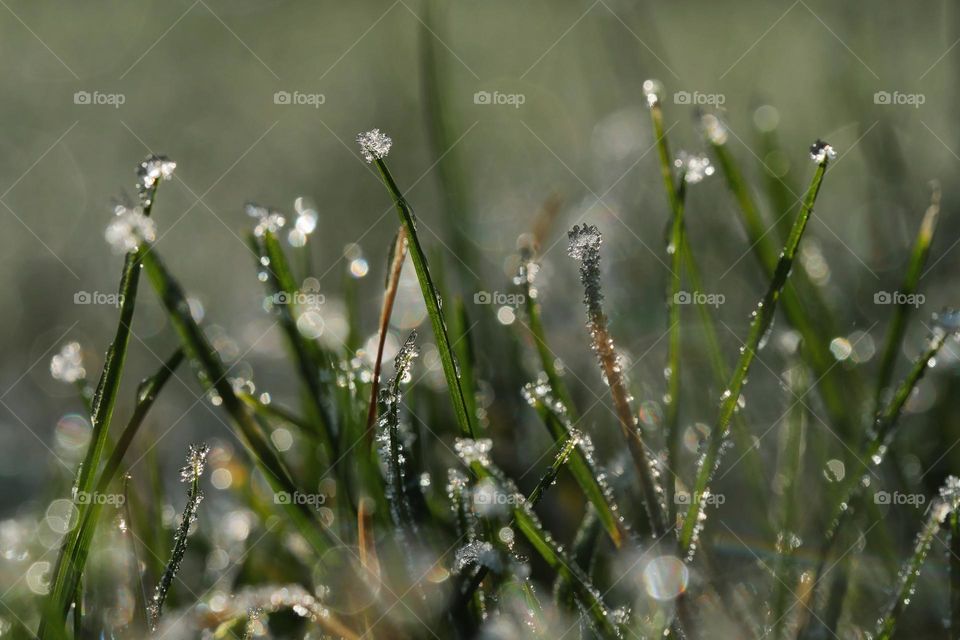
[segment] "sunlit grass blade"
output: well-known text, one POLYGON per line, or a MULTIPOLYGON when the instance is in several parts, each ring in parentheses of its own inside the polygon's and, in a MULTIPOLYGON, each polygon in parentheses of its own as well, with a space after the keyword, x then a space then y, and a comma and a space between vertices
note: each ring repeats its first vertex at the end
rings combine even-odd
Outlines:
POLYGON ((174 537, 174 543, 171 554, 156 588, 149 607, 150 613, 150 625, 153 632, 157 629, 166 599, 185 555, 190 527, 196 521, 198 508, 204 496, 200 488, 200 480, 205 468, 209 447, 205 445, 191 445, 187 458, 187 463, 180 472, 181 481, 188 483, 188 492, 187 501, 174 537))
MULTIPOLYGON (((198 379, 205 392, 216 394, 258 467, 274 492, 290 496, 297 492, 297 486, 267 438, 262 427, 245 404, 237 396, 227 376, 228 371, 217 353, 192 315, 185 295, 180 285, 168 271, 155 250, 151 250, 144 255, 143 262, 144 268, 166 311, 187 355, 196 365, 198 379)), ((315 550, 321 553, 331 544, 336 544, 314 510, 306 505, 287 500, 282 504, 298 530, 315 550)))
MULTIPOLYGON (((830 419, 839 426, 848 438, 856 437, 857 420, 852 418, 850 393, 860 394, 860 381, 855 371, 844 372, 832 366, 835 362, 827 347, 835 334, 836 323, 830 308, 823 299, 819 289, 808 277, 805 268, 794 269, 790 283, 783 289, 781 304, 788 322, 804 338, 800 350, 820 381, 817 388, 829 412, 830 419), (797 292, 803 292, 802 301, 797 292)), ((768 277, 773 277, 778 263, 775 241, 777 234, 765 222, 734 158, 727 146, 727 130, 715 115, 708 114, 703 117, 705 137, 712 150, 730 191, 738 205, 741 220, 753 253, 768 277)), ((778 211, 781 217, 786 218, 790 211, 778 211)))
POLYGON ((456 446, 457 452, 478 478, 492 480, 512 498, 509 502, 515 526, 545 563, 552 569, 569 581, 572 589, 580 605, 589 617, 599 634, 605 638, 620 638, 620 631, 598 590, 594 587, 589 578, 563 551, 561 547, 544 528, 528 503, 515 487, 489 459, 489 441, 479 441, 459 439, 456 446))
POLYGON ((900 570, 898 584, 890 603, 878 623, 877 630, 873 637, 877 640, 889 640, 893 635, 898 619, 913 597, 916 583, 927 555, 933 542, 945 521, 953 516, 960 505, 960 479, 954 476, 949 476, 940 490, 940 495, 929 507, 925 523, 917 537, 912 556, 900 570))
POLYGON ((893 316, 890 322, 880 362, 875 392, 875 411, 879 411, 882 405, 884 394, 891 381, 897 356, 901 347, 912 305, 908 300, 914 297, 917 292, 919 281, 926 263, 939 218, 941 194, 939 184, 933 183, 930 203, 925 212, 913 246, 910 258, 899 292, 900 301, 896 303, 893 316))
POLYGON ((630 396, 626 388, 619 356, 607 327, 607 319, 602 307, 602 294, 600 278, 600 248, 602 236, 596 227, 584 225, 580 227, 574 226, 568 233, 569 241, 568 254, 580 263, 580 277, 585 292, 584 301, 586 307, 592 347, 597 357, 605 380, 610 390, 620 427, 637 471, 640 488, 650 528, 655 538, 661 537, 667 528, 662 501, 662 490, 659 484, 657 471, 642 439, 639 427, 630 404, 630 396))
POLYGON ((359 136, 361 146, 369 161, 375 164, 393 200, 401 222, 404 226, 408 237, 408 247, 418 278, 432 327, 457 422, 461 435, 473 437, 474 430, 461 383, 459 369, 448 332, 441 306, 442 302, 430 272, 426 257, 418 237, 414 213, 394 180, 383 159, 388 151, 390 144, 389 138, 376 131, 359 136))
POLYGON ((681 549, 689 557, 694 550, 699 532, 703 525, 703 502, 710 480, 719 464, 724 445, 728 437, 731 420, 739 405, 741 393, 751 365, 763 343, 774 317, 776 306, 792 268, 796 253, 816 201, 832 150, 829 145, 818 141, 810 150, 816 162, 816 169, 802 207, 792 227, 767 291, 755 309, 739 360, 728 385, 722 396, 718 420, 708 439, 705 452, 699 463, 693 494, 680 531, 679 540, 681 549))
MULTIPOLYGON (((99 381, 91 401, 91 422, 93 429, 90 442, 78 470, 74 488, 74 497, 91 492, 107 442, 131 334, 140 276, 140 260, 146 248, 142 245, 130 247, 125 255, 118 291, 120 306, 119 318, 114 338, 107 351, 99 381)), ((65 535, 52 575, 51 586, 47 600, 46 615, 42 618, 38 633, 41 639, 45 638, 52 625, 57 627, 55 633, 60 634, 65 601, 72 597, 73 591, 63 592, 64 582, 68 568, 65 563, 66 555, 77 543, 79 530, 76 526, 65 535)), ((143 219, 147 219, 152 211, 159 181, 170 178, 176 165, 163 157, 151 156, 139 164, 137 171, 143 219)), ((77 504, 79 514, 78 525, 90 505, 77 504)))

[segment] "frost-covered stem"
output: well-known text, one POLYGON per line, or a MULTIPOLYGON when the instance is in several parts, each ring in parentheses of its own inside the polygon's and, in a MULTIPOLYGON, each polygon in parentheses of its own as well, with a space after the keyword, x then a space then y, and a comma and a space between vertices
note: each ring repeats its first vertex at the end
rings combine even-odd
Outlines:
MULTIPOLYGON (((598 549, 598 543, 602 527, 596 511, 593 507, 588 505, 580 524, 577 529, 569 556, 571 561, 576 564, 588 577, 592 572, 592 564, 598 549)), ((558 575, 554 582, 554 598, 557 605, 568 611, 574 611, 576 604, 574 600, 570 581, 562 575, 558 575)))
POLYGON ((767 291, 754 312, 742 352, 727 389, 723 393, 717 425, 710 435, 705 454, 700 462, 690 506, 684 519, 679 537, 681 549, 689 556, 693 551, 699 529, 703 510, 702 500, 715 470, 719 463, 719 458, 749 370, 763 339, 773 320, 777 302, 790 274, 798 247, 817 198, 829 160, 825 157, 818 164, 800 212, 792 227, 767 291))
POLYGON ((568 254, 580 263, 580 277, 584 290, 584 301, 587 311, 587 325, 589 329, 593 348, 610 391, 619 424, 637 471, 645 508, 654 537, 659 538, 665 533, 667 527, 661 502, 662 494, 631 407, 629 397, 622 374, 622 368, 607 326, 607 320, 602 307, 602 292, 600 278, 600 247, 603 238, 597 228, 584 225, 580 227, 574 226, 568 233, 569 241, 568 254))
POLYGON ((408 247, 417 275, 426 307, 429 315, 459 429, 464 437, 474 437, 473 423, 469 415, 457 365, 441 307, 441 299, 430 272, 425 254, 418 238, 414 213, 396 184, 382 157, 374 157, 373 161, 379 171, 385 185, 393 198, 395 207, 408 236, 408 247))
POLYGON ((561 469, 568 461, 570 457, 580 444, 580 433, 575 432, 567 432, 567 435, 553 461, 543 476, 531 492, 528 498, 529 505, 531 508, 537 505, 542 497, 545 491, 554 484, 561 469))
MULTIPOLYGON (((76 525, 64 538, 52 576, 52 585, 47 599, 46 610, 38 629, 38 637, 43 640, 51 633, 51 626, 56 627, 55 635, 61 633, 73 591, 63 591, 69 568, 65 560, 77 544, 79 533, 79 523, 92 505, 77 502, 77 496, 90 493, 107 441, 128 347, 135 308, 140 274, 140 258, 146 249, 142 246, 125 254, 118 291, 120 303, 119 318, 114 338, 107 351, 99 380, 91 402, 92 436, 83 460, 78 468, 73 497, 80 516, 76 525)), ((152 184, 143 202, 143 216, 150 216, 159 181, 152 184)))
POLYGON ((960 640, 960 514, 955 510, 950 516, 950 529, 948 555, 950 581, 949 600, 950 612, 948 637, 952 640, 960 640))
POLYGON ((385 287, 379 322, 379 329, 378 344, 371 383, 371 392, 366 425, 366 433, 369 447, 373 445, 374 427, 377 415, 377 402, 383 355, 391 317, 394 304, 399 287, 400 277, 406 254, 406 230, 402 225, 398 231, 392 247, 390 265, 385 287))
POLYGON ((907 269, 899 289, 902 301, 895 306, 894 313, 889 326, 881 358, 876 387, 874 413, 879 412, 882 407, 883 397, 890 384, 897 356, 900 351, 912 305, 905 302, 906 298, 916 293, 921 275, 928 258, 933 238, 937 228, 940 209, 941 191, 938 184, 933 183, 930 204, 926 210, 916 237, 907 269))
POLYGON ((940 497, 934 500, 929 509, 925 523, 917 537, 912 556, 901 568, 897 588, 888 606, 880 619, 874 636, 876 640, 888 640, 892 637, 899 617, 909 604, 915 591, 917 579, 934 539, 946 519, 953 516, 957 508, 957 502, 960 498, 957 494, 957 485, 960 481, 955 477, 949 476, 940 492, 940 497))
MULTIPOLYGON (((666 492, 666 505, 668 513, 668 522, 675 522, 676 507, 674 497, 676 491, 677 477, 676 472, 679 468, 680 445, 681 437, 679 422, 681 347, 681 307, 679 303, 682 287, 682 278, 685 237, 685 227, 683 218, 685 198, 684 178, 681 173, 679 187, 675 192, 670 176, 669 190, 676 193, 669 242, 667 248, 671 261, 670 285, 667 294, 668 322, 668 352, 665 373, 666 388, 664 426, 666 434, 667 450, 667 468, 672 471, 664 484, 666 492)), ((660 143, 665 147, 667 141, 663 136, 660 143)), ((654 111, 661 111, 658 105, 654 111)))
POLYGON ((181 479, 189 483, 188 498, 181 517, 181 521, 175 533, 173 549, 155 591, 150 604, 150 626, 152 631, 156 631, 166 598, 173 581, 177 574, 185 554, 190 526, 195 522, 199 505, 203 498, 199 483, 203 473, 209 448, 205 445, 191 445, 187 460, 187 464, 181 472, 181 479))

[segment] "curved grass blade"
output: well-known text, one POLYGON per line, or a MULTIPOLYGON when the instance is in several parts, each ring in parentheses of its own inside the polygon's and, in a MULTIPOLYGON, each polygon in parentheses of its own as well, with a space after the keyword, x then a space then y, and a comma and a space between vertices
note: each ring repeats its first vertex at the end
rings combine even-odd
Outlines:
POLYGON ((586 306, 592 345, 611 393, 621 429, 637 471, 645 508, 651 530, 656 538, 662 537, 666 531, 667 525, 662 504, 662 491, 630 405, 630 397, 626 389, 621 366, 607 327, 607 320, 602 308, 602 294, 600 278, 600 248, 602 236, 596 227, 584 225, 580 227, 574 226, 568 233, 569 241, 568 254, 580 263, 580 278, 585 291, 584 302, 586 306))
MULTIPOLYGON (((69 569, 65 562, 67 553, 77 544, 80 520, 91 505, 76 502, 76 496, 90 493, 107 442, 130 338, 140 276, 140 260, 146 248, 142 245, 125 254, 118 292, 120 303, 119 319, 114 338, 107 351, 99 380, 91 402, 92 436, 75 480, 73 497, 79 512, 78 525, 68 532, 63 541, 53 573, 51 588, 47 597, 46 610, 38 629, 38 635, 42 640, 47 637, 52 625, 58 627, 54 633, 60 634, 66 602, 73 596, 73 590, 64 591, 64 583, 69 569)), ((144 216, 149 216, 152 210, 159 182, 170 178, 176 165, 162 156, 150 156, 137 166, 138 184, 144 216)))
POLYGON ((891 601, 878 623, 877 632, 873 635, 878 640, 891 640, 899 617, 911 600, 915 590, 915 585, 927 555, 936 535, 947 518, 953 517, 960 506, 960 479, 950 475, 941 489, 939 498, 933 502, 928 510, 927 519, 917 538, 912 556, 901 569, 897 588, 891 601))
POLYGON ((457 440, 456 451, 479 479, 491 479, 515 499, 509 500, 514 521, 517 528, 548 566, 569 581, 578 601, 603 638, 621 638, 620 631, 603 601, 599 592, 592 584, 588 576, 566 556, 562 549, 544 528, 528 503, 515 487, 489 459, 490 440, 478 441, 462 438, 457 440))
POLYGON ((892 377, 897 355, 901 347, 911 309, 907 300, 917 292, 920 278, 928 257, 933 238, 937 228, 940 210, 941 191, 939 185, 935 181, 932 185, 931 201, 925 212, 917 235, 906 271, 899 291, 902 301, 895 306, 893 318, 890 323, 880 363, 875 394, 875 412, 879 411, 882 405, 884 392, 886 392, 892 377))
POLYGON ((378 145, 369 138, 374 132, 359 136, 364 153, 369 156, 368 160, 376 165, 384 184, 394 200, 395 207, 408 236, 408 247, 418 278, 433 330, 459 430, 463 436, 473 437, 474 429, 461 383, 459 369, 447 330, 441 306, 441 298, 432 278, 425 254, 418 238, 414 213, 397 185, 383 160, 390 145, 388 137, 385 142, 376 136, 383 136, 377 131, 373 139, 382 144, 378 145))
POLYGON ((698 535, 703 523, 703 501, 710 481, 719 463, 723 448, 728 436, 731 420, 737 408, 744 384, 751 365, 772 323, 777 304, 793 265, 797 250, 818 195, 832 150, 828 144, 819 141, 810 149, 817 165, 802 208, 792 227, 767 291, 755 310, 740 358, 727 388, 722 395, 718 421, 708 440, 706 450, 700 461, 690 505, 682 525, 679 537, 680 548, 689 558, 695 549, 698 535))
POLYGON ((198 508, 204 497, 199 485, 206 463, 206 459, 210 449, 207 445, 190 445, 186 465, 181 470, 181 481, 189 483, 188 498, 175 534, 173 549, 150 603, 150 625, 152 630, 156 631, 163 611, 163 607, 173 581, 178 572, 186 551, 189 528, 196 520, 198 508))

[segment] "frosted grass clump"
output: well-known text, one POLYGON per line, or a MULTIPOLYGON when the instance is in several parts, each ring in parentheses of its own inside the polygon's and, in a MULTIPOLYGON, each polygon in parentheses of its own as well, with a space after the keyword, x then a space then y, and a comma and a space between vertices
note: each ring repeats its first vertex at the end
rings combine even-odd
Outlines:
POLYGON ((472 541, 459 548, 456 552, 454 560, 453 568, 456 573, 460 573, 472 566, 484 566, 495 570, 499 568, 499 560, 492 544, 486 541, 472 541))
POLYGON ((828 143, 819 139, 810 147, 810 157, 816 164, 823 165, 829 160, 834 160, 837 155, 835 149, 828 143))
POLYGON ((148 243, 156 241, 156 225, 154 221, 145 215, 143 207, 136 207, 130 208, 120 204, 114 209, 115 217, 108 223, 105 233, 105 239, 116 253, 127 253, 137 250, 144 241, 148 243))
POLYGON ((372 163, 387 156, 392 146, 392 140, 378 129, 374 129, 370 131, 358 134, 356 140, 360 147, 362 155, 367 163, 372 163))
POLYGON ((580 277, 584 290, 584 301, 591 312, 599 312, 603 297, 600 280, 600 249, 603 240, 602 235, 596 226, 583 224, 579 226, 575 225, 568 233, 568 255, 580 262, 580 277))
POLYGON ((187 458, 187 464, 180 469, 180 480, 183 482, 191 482, 200 477, 204 473, 206 461, 210 451, 209 446, 205 444, 195 445, 190 445, 187 458))
POLYGON ((492 449, 492 440, 487 438, 481 439, 459 438, 455 441, 455 452, 467 466, 477 462, 485 467, 491 463, 489 455, 492 449))
POLYGON ((137 187, 143 205, 148 207, 151 203, 151 194, 160 180, 170 180, 177 166, 176 162, 172 161, 167 157, 162 155, 150 155, 137 166, 137 187))
POLYGON ((50 363, 50 372, 52 377, 56 380, 68 383, 73 383, 85 379, 86 373, 83 363, 81 345, 75 341, 66 344, 61 348, 60 352, 52 357, 50 363))
POLYGON ((269 209, 255 203, 249 203, 245 205, 245 213, 258 221, 254 229, 254 233, 257 238, 262 237, 269 233, 276 233, 286 225, 286 218, 280 213, 269 209))
POLYGON ((696 184, 700 182, 705 178, 714 175, 715 169, 707 156, 702 154, 691 154, 685 151, 680 151, 677 157, 674 161, 674 166, 681 171, 685 182, 689 184, 696 184))

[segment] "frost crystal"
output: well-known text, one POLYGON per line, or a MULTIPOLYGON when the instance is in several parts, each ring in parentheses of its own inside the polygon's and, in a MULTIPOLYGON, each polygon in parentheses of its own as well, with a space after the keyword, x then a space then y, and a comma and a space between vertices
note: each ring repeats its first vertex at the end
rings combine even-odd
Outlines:
POLYGON ((105 239, 116 252, 123 253, 134 251, 144 242, 153 242, 156 238, 156 225, 154 221, 147 217, 141 207, 129 208, 119 204, 114 210, 115 216, 107 226, 105 233, 105 239))
POLYGON ((728 138, 728 132, 726 127, 720 119, 714 114, 707 113, 702 116, 701 120, 701 124, 703 132, 712 145, 722 145, 726 143, 728 138))
POLYGON ((836 152, 830 144, 822 140, 818 139, 810 148, 810 158, 817 164, 824 165, 828 160, 832 160, 836 158, 836 152))
POLYGON ((206 460, 210 450, 209 446, 205 444, 195 445, 190 445, 187 460, 187 464, 180 469, 180 479, 184 482, 192 482, 195 478, 199 478, 203 473, 205 468, 206 460))
POLYGON ((658 81, 653 79, 648 79, 643 82, 642 88, 647 100, 648 106, 652 108, 658 105, 660 101, 660 96, 662 92, 663 88, 662 84, 658 81))
POLYGON ((50 362, 50 371, 53 378, 59 381, 69 383, 73 383, 86 377, 86 372, 83 365, 81 347, 78 342, 70 342, 62 347, 59 353, 53 356, 50 362))
POLYGON ((675 167, 679 169, 684 177, 685 182, 689 184, 696 184, 702 181, 706 177, 713 175, 715 170, 707 156, 702 154, 691 154, 681 150, 674 162, 675 167))
POLYGON ((485 466, 490 464, 489 454, 492 449, 492 439, 480 439, 458 438, 455 442, 455 451, 465 464, 469 465, 475 462, 485 466))
POLYGON ((150 155, 137 166, 137 187, 142 203, 146 206, 151 203, 151 193, 159 180, 168 180, 172 178, 177 163, 172 161, 165 156, 159 155, 150 155))
POLYGON ((392 140, 378 129, 374 129, 367 132, 358 134, 356 140, 360 146, 362 155, 367 163, 371 163, 376 159, 381 159, 387 156, 392 146, 392 140))
POLYGON ((960 508, 960 478, 951 475, 947 477, 946 481, 939 491, 940 497, 947 505, 952 513, 960 508))
POLYGON ((932 320, 936 328, 948 334, 955 334, 960 333, 960 310, 951 308, 948 308, 934 314, 932 320))
POLYGON ((257 220, 257 224, 254 229, 254 233, 256 237, 262 237, 268 233, 277 233, 286 223, 285 217, 280 213, 254 203, 249 203, 244 206, 247 215, 257 220))
POLYGON ((288 242, 295 247, 301 247, 305 245, 308 237, 316 228, 318 219, 318 214, 314 205, 311 201, 303 197, 297 197, 294 203, 294 208, 297 214, 293 226, 288 235, 288 242))
POLYGON ((600 281, 600 247, 602 243, 602 235, 596 226, 585 224, 581 226, 575 225, 568 233, 568 255, 580 262, 580 276, 585 292, 584 302, 591 311, 598 311, 602 300, 602 293, 600 281))

